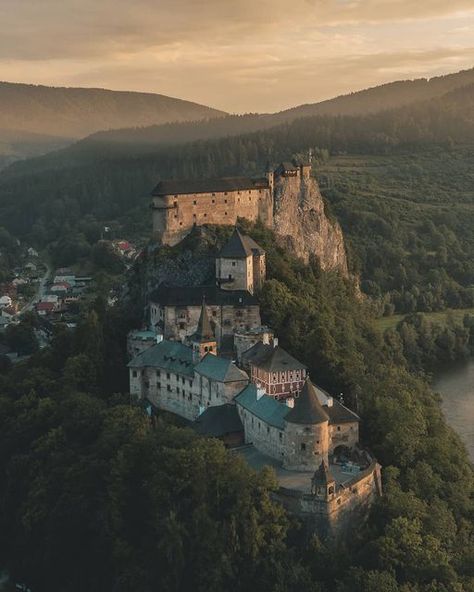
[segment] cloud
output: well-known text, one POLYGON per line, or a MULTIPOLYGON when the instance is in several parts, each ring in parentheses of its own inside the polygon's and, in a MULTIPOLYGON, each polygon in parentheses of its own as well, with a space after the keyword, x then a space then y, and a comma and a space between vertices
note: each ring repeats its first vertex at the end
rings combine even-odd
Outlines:
POLYGON ((1 0, 0 79, 63 85, 96 86, 157 92, 194 100, 233 111, 273 110, 304 102, 310 102, 398 78, 435 74, 471 66, 473 59, 471 35, 474 24, 474 9, 470 0, 301 0, 209 0, 1 0))

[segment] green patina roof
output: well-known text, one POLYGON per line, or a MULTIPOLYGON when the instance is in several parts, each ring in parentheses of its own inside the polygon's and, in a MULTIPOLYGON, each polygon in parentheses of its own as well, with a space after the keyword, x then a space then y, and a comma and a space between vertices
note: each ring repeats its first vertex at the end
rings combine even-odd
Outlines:
POLYGON ((175 373, 184 375, 193 376, 194 372, 193 354, 192 349, 178 342, 168 341, 164 340, 138 355, 129 362, 128 367, 132 368, 155 367, 164 370, 168 370, 175 373))
POLYGON ((282 430, 285 428, 284 420, 286 415, 291 410, 284 404, 280 403, 270 396, 264 395, 257 400, 257 389, 255 384, 249 384, 246 388, 237 395, 235 399, 236 403, 266 423, 282 430))
POLYGON ((207 377, 220 382, 233 382, 237 381, 248 380, 247 374, 241 370, 229 359, 216 356, 210 353, 208 353, 195 367, 196 372, 203 376, 207 377))

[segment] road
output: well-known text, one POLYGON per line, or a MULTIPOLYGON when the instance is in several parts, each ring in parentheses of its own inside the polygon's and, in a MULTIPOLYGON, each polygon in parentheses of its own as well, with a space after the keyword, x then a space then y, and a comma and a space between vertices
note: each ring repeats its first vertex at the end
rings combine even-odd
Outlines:
POLYGON ((19 319, 24 313, 33 309, 36 303, 40 301, 45 294, 46 290, 46 286, 52 272, 52 269, 50 265, 46 260, 41 262, 46 266, 46 270, 44 274, 40 279, 35 295, 24 305, 22 309, 17 312, 14 318, 19 319))

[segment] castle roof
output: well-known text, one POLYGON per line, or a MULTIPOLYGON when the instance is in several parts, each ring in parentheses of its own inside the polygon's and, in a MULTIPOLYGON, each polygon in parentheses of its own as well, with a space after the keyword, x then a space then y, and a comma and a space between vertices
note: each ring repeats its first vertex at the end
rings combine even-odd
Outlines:
POLYGON ((311 381, 307 378, 304 386, 299 396, 295 401, 295 405, 285 417, 286 421, 290 423, 303 424, 317 424, 329 421, 329 416, 328 414, 319 401, 316 390, 311 381))
POLYGON ((270 344, 265 344, 259 341, 242 355, 244 363, 252 365, 270 372, 274 372, 290 370, 301 370, 306 369, 306 366, 292 356, 282 348, 278 346, 275 347, 270 344))
POLYGON ((194 372, 193 353, 192 349, 179 342, 175 342, 164 340, 159 343, 151 347, 133 358, 128 365, 129 368, 136 368, 153 367, 183 375, 194 376, 194 372))
POLYGON ((224 382, 224 383, 248 380, 247 374, 241 370, 229 359, 214 355, 211 353, 207 353, 195 367, 196 372, 201 375, 219 382, 224 382))
POLYGON ((150 295, 150 300, 163 306, 201 306, 204 297, 208 306, 213 305, 224 305, 241 306, 258 305, 258 299, 247 291, 241 290, 235 291, 223 290, 215 286, 181 287, 172 287, 162 284, 150 295))
POLYGON ((235 228, 233 233, 230 238, 219 253, 218 258, 245 258, 253 255, 254 254, 264 254, 264 250, 249 236, 241 234, 239 230, 235 228))
POLYGON ((235 397, 236 403, 264 422, 284 431, 285 426, 284 421, 289 409, 287 406, 277 401, 272 397, 264 394, 259 399, 257 396, 257 388, 255 384, 251 383, 235 397))
POLYGON ((201 193, 226 192, 244 190, 260 189, 269 187, 268 180, 264 178, 255 179, 243 177, 228 177, 226 178, 192 179, 184 180, 164 180, 159 182, 152 192, 153 196, 196 194, 201 193))
POLYGON ((201 342, 214 341, 215 339, 215 334, 210 321, 205 304, 204 299, 203 301, 201 311, 196 332, 192 335, 191 340, 201 342))
POLYGON ((318 469, 316 470, 312 479, 312 482, 317 485, 327 485, 335 480, 328 466, 324 459, 320 465, 318 469))
POLYGON ((195 421, 192 427, 201 435, 216 437, 220 437, 232 433, 243 431, 243 426, 238 413, 236 405, 230 404, 224 404, 222 405, 208 407, 195 421))

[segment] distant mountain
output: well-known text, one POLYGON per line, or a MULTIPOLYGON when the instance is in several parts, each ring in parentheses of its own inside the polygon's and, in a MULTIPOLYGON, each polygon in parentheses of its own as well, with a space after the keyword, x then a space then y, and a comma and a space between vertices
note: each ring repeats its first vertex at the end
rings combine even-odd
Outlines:
POLYGON ((70 149, 69 154, 84 154, 90 151, 90 156, 95 157, 102 151, 130 151, 132 144, 138 151, 147 150, 153 145, 176 144, 200 140, 214 139, 227 136, 234 136, 268 129, 281 123, 290 122, 303 117, 351 115, 366 115, 399 108, 442 96, 450 92, 474 83, 474 68, 457 73, 430 79, 422 79, 395 82, 349 94, 318 103, 298 106, 291 109, 273 114, 259 114, 233 115, 211 120, 175 123, 97 132, 70 149))
POLYGON ((439 97, 451 91, 474 83, 474 68, 456 73, 428 79, 424 78, 412 80, 398 81, 355 92, 317 103, 298 106, 273 115, 274 121, 286 121, 301 117, 324 115, 365 115, 389 109, 393 109, 433 98, 439 97))
POLYGON ((155 124, 211 119, 225 115, 223 112, 191 102, 173 98, 158 94, 116 91, 87 88, 67 88, 0 82, 0 169, 19 159, 41 155, 69 144, 78 139, 100 130, 108 130, 133 126, 147 126, 155 124))

